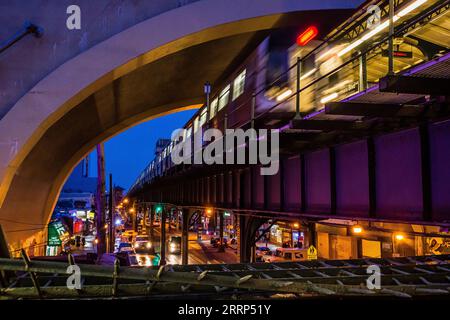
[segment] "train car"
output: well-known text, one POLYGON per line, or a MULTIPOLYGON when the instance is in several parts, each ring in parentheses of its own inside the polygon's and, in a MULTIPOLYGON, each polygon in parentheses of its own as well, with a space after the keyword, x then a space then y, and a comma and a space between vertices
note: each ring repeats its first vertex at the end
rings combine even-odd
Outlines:
MULTIPOLYGON (((222 131, 232 128, 268 128, 289 129, 291 121, 297 114, 304 119, 319 119, 328 117, 321 112, 327 102, 344 100, 363 91, 376 89, 379 79, 388 73, 388 63, 389 53, 394 56, 393 73, 402 73, 417 65, 447 52, 450 47, 450 15, 447 2, 435 0, 405 0, 396 2, 394 21, 395 35, 392 39, 392 50, 388 52, 389 20, 388 9, 389 1, 368 1, 353 15, 326 35, 303 42, 303 35, 318 34, 313 25, 298 36, 299 28, 276 30, 262 40, 259 44, 235 70, 228 75, 221 86, 216 88, 210 98, 210 103, 201 107, 186 124, 183 140, 193 140, 192 137, 208 128, 216 128, 222 131)), ((172 141, 152 163, 146 176, 154 178, 164 175, 176 167, 171 159, 171 152, 178 142, 172 141)), ((195 155, 190 154, 192 164, 195 155)))

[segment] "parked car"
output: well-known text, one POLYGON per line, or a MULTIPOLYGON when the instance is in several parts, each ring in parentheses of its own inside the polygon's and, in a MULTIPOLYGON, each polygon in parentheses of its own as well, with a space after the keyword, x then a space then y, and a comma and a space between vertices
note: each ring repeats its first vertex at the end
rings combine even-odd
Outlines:
MULTIPOLYGON (((210 244, 214 247, 218 247, 220 244, 220 237, 212 237, 210 241, 210 244)), ((226 247, 228 242, 227 238, 224 237, 223 239, 223 243, 226 247)))
POLYGON ((256 257, 256 261, 262 261, 262 257, 265 255, 271 255, 271 251, 270 248, 263 246, 259 246, 261 247, 256 247, 256 251, 255 253, 256 257))
POLYGON ((121 242, 119 245, 118 249, 118 253, 126 252, 135 254, 135 251, 131 243, 127 242, 121 242))
POLYGON ((138 266, 140 265, 137 259, 136 253, 135 255, 134 252, 120 252, 116 254, 116 258, 119 260, 120 264, 120 266, 131 266, 133 267, 138 266))
POLYGON ((262 257, 263 262, 275 262, 298 261, 302 261, 307 259, 307 249, 291 248, 277 248, 274 254, 269 255, 267 254, 262 257))

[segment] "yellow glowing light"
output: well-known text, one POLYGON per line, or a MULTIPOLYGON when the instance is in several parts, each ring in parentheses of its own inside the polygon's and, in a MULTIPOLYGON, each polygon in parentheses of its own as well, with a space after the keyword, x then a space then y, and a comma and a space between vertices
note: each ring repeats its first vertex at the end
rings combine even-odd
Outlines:
POLYGON ((212 209, 208 208, 207 210, 206 208, 206 212, 208 215, 212 214, 212 209))
POLYGON ((130 208, 129 211, 130 213, 134 213, 135 211, 135 209, 134 208, 130 208))
POLYGON ((288 89, 284 91, 277 96, 276 99, 277 102, 280 102, 287 98, 293 93, 291 89, 288 89))
POLYGON ((322 98, 320 101, 321 104, 324 104, 331 101, 332 100, 337 98, 338 97, 338 93, 334 92, 336 93, 333 93, 322 98))
POLYGON ((396 240, 399 240, 400 241, 404 239, 404 235, 402 234, 396 234, 395 236, 396 240))
POLYGON ((293 226, 295 228, 299 228, 299 223, 294 223, 293 226))
POLYGON ((354 226, 353 229, 353 233, 358 234, 362 233, 363 229, 362 227, 358 226, 354 226))
POLYGON ((126 198, 123 200, 123 204, 124 202, 125 204, 129 202, 128 198, 126 198))

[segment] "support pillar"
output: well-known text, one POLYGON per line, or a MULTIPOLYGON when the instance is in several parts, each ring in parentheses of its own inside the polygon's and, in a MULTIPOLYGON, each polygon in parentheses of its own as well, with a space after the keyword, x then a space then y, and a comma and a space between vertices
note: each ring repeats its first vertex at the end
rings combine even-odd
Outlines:
POLYGON ((183 209, 182 212, 182 265, 187 265, 188 263, 188 250, 189 244, 188 246, 189 236, 189 222, 190 218, 189 211, 188 209, 183 209))
POLYGON ((221 210, 218 212, 220 220, 219 229, 219 237, 220 239, 219 252, 225 252, 224 239, 224 212, 221 210))
POLYGON ((316 241, 316 232, 315 223, 313 222, 308 222, 308 246, 310 246, 312 245, 317 248, 316 241))
POLYGON ((247 228, 249 218, 245 216, 240 215, 239 218, 239 247, 240 259, 240 263, 246 263, 250 262, 250 247, 249 238, 247 232, 248 226, 247 228))
POLYGON ((161 216, 161 220, 160 245, 160 265, 165 265, 166 263, 166 220, 167 212, 165 207, 162 208, 161 216))
POLYGON ((152 205, 150 208, 149 231, 150 238, 153 242, 154 231, 153 233, 154 217, 155 209, 155 205, 152 205))
POLYGON ((261 225, 267 221, 266 219, 254 218, 254 217, 239 215, 239 242, 240 262, 242 263, 255 262, 256 258, 256 247, 255 238, 256 232, 261 225))

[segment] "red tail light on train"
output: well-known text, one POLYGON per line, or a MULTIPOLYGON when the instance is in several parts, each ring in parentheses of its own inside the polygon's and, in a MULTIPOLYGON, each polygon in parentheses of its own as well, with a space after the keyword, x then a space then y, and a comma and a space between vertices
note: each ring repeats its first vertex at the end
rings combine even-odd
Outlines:
POLYGON ((309 26, 305 31, 298 36, 296 41, 299 46, 304 46, 317 36, 318 32, 318 29, 314 26, 309 26))

